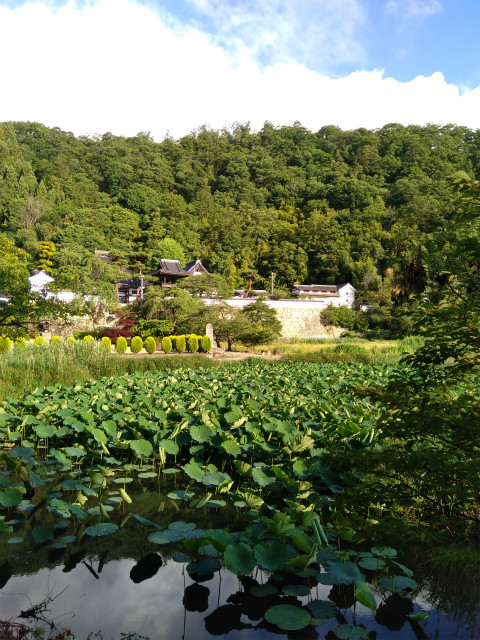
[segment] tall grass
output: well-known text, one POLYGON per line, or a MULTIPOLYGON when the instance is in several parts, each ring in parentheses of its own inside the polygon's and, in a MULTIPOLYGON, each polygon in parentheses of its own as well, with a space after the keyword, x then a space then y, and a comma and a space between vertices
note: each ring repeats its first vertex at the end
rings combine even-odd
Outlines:
POLYGON ((59 383, 73 384, 77 380, 81 381, 137 371, 178 369, 184 367, 198 368, 219 365, 202 355, 196 355, 185 358, 173 356, 166 358, 153 358, 146 356, 142 358, 128 358, 108 353, 97 344, 86 344, 78 340, 75 344, 52 344, 41 347, 30 345, 0 355, 0 399, 10 396, 16 396, 30 392, 38 387, 46 387, 59 383))

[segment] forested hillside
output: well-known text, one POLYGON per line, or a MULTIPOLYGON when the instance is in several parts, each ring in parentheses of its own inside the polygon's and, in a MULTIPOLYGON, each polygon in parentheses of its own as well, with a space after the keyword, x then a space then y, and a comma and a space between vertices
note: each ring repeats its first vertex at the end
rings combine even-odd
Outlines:
POLYGON ((106 278, 92 252, 96 249, 107 249, 120 264, 143 266, 144 273, 155 267, 163 250, 160 240, 171 237, 181 246, 172 248, 186 261, 198 257, 210 271, 221 274, 236 286, 244 285, 246 273, 257 273, 259 283, 273 271, 277 287, 289 287, 293 282, 324 283, 354 282, 361 297, 397 304, 411 293, 421 291, 424 283, 423 248, 429 236, 446 224, 456 209, 456 196, 450 188, 448 177, 461 169, 475 178, 480 177, 480 132, 457 126, 402 126, 394 123, 374 132, 362 129, 347 132, 329 125, 314 133, 299 125, 277 128, 268 123, 256 134, 245 125, 235 125, 230 130, 216 131, 203 128, 179 140, 168 138, 158 144, 143 132, 132 139, 106 134, 93 140, 39 124, 17 122, 0 125, 0 229, 30 254, 32 267, 47 258, 53 275, 64 286, 78 288, 84 278, 106 278), (56 252, 49 254, 41 253, 41 241, 54 242, 56 252))

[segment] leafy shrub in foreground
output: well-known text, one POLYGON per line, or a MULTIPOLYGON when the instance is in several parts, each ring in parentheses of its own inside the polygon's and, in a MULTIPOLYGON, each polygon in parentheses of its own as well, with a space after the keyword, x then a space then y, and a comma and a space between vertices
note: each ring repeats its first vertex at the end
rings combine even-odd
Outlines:
POLYGON ((76 338, 73 336, 68 336, 66 340, 66 344, 69 345, 74 345, 76 342, 76 338))
POLYGON ((108 353, 112 352, 111 351, 111 343, 112 345, 110 338, 106 336, 103 336, 100 341, 101 347, 103 349, 108 353))
POLYGON ((194 334, 190 334, 186 336, 186 347, 189 352, 194 353, 198 351, 199 349, 199 342, 198 337, 194 334))
POLYGON ((161 342, 161 346, 162 350, 166 353, 168 353, 172 351, 172 341, 170 337, 166 336, 162 338, 161 342))
POLYGON ((36 346, 45 346, 46 343, 44 338, 42 336, 38 336, 34 339, 33 344, 36 346))
POLYGON ((82 340, 84 344, 93 345, 95 342, 95 338, 91 335, 85 335, 82 340))
POLYGON ((121 336, 119 336, 116 341, 116 349, 119 354, 123 354, 126 352, 127 348, 127 341, 125 337, 121 336))
POLYGON ((11 347, 11 339, 8 337, 0 337, 0 352, 5 353, 10 351, 11 347))
POLYGON ((141 337, 139 336, 134 336, 131 341, 131 352, 135 354, 140 352, 143 348, 143 341, 141 337))
POLYGON ((154 337, 150 336, 148 336, 145 341, 144 347, 147 352, 147 353, 152 354, 156 351, 156 342, 154 337))
POLYGON ((175 347, 178 353, 182 353, 185 352, 186 348, 186 340, 184 335, 176 336, 175 347))
POLYGON ((15 348, 19 348, 26 347, 27 343, 27 341, 25 337, 17 337, 14 342, 14 346, 15 348))
POLYGON ((52 336, 50 340, 50 344, 61 344, 62 342, 62 341, 60 337, 61 336, 56 335, 52 336))
POLYGON ((200 348, 201 352, 203 352, 207 353, 211 351, 212 347, 212 343, 210 337, 206 335, 200 337, 200 348))

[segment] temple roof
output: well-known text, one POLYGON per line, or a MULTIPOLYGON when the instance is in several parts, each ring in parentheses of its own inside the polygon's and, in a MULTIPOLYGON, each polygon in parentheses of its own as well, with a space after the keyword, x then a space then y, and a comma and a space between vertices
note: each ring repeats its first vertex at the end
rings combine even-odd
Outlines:
POLYGON ((158 268, 150 275, 159 276, 188 277, 192 274, 187 271, 182 269, 180 261, 176 260, 165 259, 161 259, 158 268))

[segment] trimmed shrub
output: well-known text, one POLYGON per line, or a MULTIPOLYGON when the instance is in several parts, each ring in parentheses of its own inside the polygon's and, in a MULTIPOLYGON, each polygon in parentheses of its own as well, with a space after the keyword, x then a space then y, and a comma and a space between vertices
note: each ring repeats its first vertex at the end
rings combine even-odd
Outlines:
POLYGON ((170 337, 166 336, 162 338, 161 342, 161 346, 162 350, 166 353, 168 353, 172 351, 172 341, 170 337))
POLYGON ((200 341, 201 351, 207 353, 211 351, 212 347, 212 343, 210 337, 206 335, 202 336, 201 335, 200 341))
POLYGON ((38 347, 45 346, 46 343, 44 338, 42 336, 38 336, 34 339, 33 344, 36 346, 40 346, 38 347))
POLYGON ((175 347, 178 353, 182 353, 185 352, 186 348, 186 340, 184 335, 180 335, 182 336, 177 336, 175 342, 175 347))
POLYGON ((84 344, 94 344, 95 342, 95 338, 91 335, 85 335, 82 340, 84 344))
POLYGON ((194 353, 198 351, 199 347, 199 342, 198 337, 194 334, 190 334, 186 336, 186 347, 189 352, 194 353))
POLYGON ((112 344, 110 338, 106 336, 105 336, 101 338, 100 343, 101 347, 105 352, 110 353, 111 351, 111 346, 112 344))
POLYGON ((10 351, 12 345, 11 340, 9 337, 0 337, 0 352, 5 353, 10 351))
POLYGON ((116 341, 115 348, 116 346, 116 350, 119 354, 123 354, 126 352, 127 348, 127 341, 125 337, 121 336, 119 336, 116 341))
POLYGON ((100 337, 101 332, 97 331, 76 331, 75 333, 74 331, 74 336, 76 339, 83 340, 86 336, 90 336, 94 338, 95 339, 99 339, 100 337))
POLYGON ((50 344, 61 344, 62 340, 61 339, 58 335, 53 335, 50 340, 50 344))
POLYGON ((73 336, 68 336, 66 339, 66 344, 69 345, 74 345, 76 342, 76 338, 73 336))
POLYGON ((130 345, 131 353, 132 353, 136 354, 141 352, 143 348, 143 341, 141 337, 139 336, 134 336, 131 341, 131 347, 130 345))
POLYGON ((157 346, 156 343, 155 338, 151 336, 148 336, 145 341, 144 347, 148 354, 153 354, 156 350, 157 346))
POLYGON ((27 339, 24 337, 17 337, 14 342, 14 346, 15 348, 19 348, 26 347, 27 343, 27 339))

